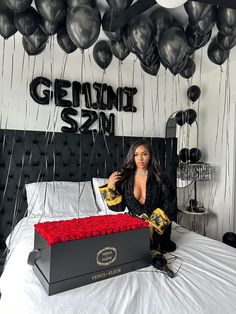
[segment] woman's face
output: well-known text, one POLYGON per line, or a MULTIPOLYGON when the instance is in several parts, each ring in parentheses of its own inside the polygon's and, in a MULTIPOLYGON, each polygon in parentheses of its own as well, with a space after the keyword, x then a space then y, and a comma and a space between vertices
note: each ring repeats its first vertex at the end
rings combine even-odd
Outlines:
POLYGON ((150 154, 148 150, 144 145, 141 145, 137 147, 134 154, 134 161, 137 169, 144 171, 147 169, 149 162, 151 158, 150 154))

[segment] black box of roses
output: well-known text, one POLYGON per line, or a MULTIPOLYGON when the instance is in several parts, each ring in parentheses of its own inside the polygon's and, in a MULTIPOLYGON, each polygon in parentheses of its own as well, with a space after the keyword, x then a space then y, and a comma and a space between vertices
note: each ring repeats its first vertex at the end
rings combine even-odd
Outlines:
POLYGON ((35 225, 35 231, 34 250, 29 254, 29 259, 35 273, 48 295, 54 294, 109 278, 142 268, 150 265, 150 237, 148 224, 143 220, 123 214, 111 215, 97 216, 39 223, 35 225))

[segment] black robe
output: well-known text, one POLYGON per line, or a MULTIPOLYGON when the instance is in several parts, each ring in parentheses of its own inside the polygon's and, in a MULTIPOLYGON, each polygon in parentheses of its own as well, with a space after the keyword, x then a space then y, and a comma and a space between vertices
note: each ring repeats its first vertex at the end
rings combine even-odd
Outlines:
POLYGON ((114 211, 124 211, 127 206, 130 213, 135 216, 144 213, 146 213, 149 217, 153 211, 157 208, 161 209, 166 213, 170 220, 176 221, 177 217, 177 204, 176 191, 167 175, 163 174, 159 175, 159 182, 156 178, 154 174, 148 174, 146 185, 146 194, 145 203, 141 204, 134 196, 134 174, 131 174, 128 178, 124 180, 117 183, 116 186, 117 192, 122 195, 122 202, 108 207, 114 211))

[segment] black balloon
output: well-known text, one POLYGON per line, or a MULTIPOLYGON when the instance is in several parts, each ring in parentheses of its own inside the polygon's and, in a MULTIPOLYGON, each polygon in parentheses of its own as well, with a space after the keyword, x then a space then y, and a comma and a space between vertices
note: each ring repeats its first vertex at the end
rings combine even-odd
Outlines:
POLYGON ((45 49, 47 41, 47 37, 40 27, 31 35, 26 37, 27 36, 23 36, 22 39, 23 46, 26 52, 30 55, 36 55, 40 53, 45 49))
POLYGON ((193 30, 190 25, 188 25, 185 32, 186 34, 187 40, 189 44, 189 46, 196 50, 206 45, 210 39, 211 38, 212 30, 211 30, 207 33, 198 33, 193 30))
POLYGON ((117 58, 122 61, 128 56, 130 52, 127 48, 122 39, 118 41, 110 41, 110 47, 113 55, 117 58))
POLYGON ((133 0, 106 0, 109 5, 110 6, 111 6, 113 10, 118 11, 123 11, 125 10, 132 4, 133 0))
POLYGON ((200 161, 201 157, 201 151, 197 148, 193 148, 191 149, 190 150, 190 162, 192 163, 196 163, 200 161))
POLYGON ((49 0, 51 1, 45 0, 35 0, 35 4, 37 9, 40 14, 44 19, 53 23, 63 20, 66 15, 67 11, 67 8, 65 0, 49 0))
POLYGON ((74 52, 77 48, 77 47, 71 40, 69 36, 65 25, 62 27, 61 27, 57 34, 57 41, 62 50, 69 54, 70 53, 74 52))
POLYGON ((32 1, 33 0, 4 0, 5 4, 12 10, 16 13, 22 12, 27 9, 31 5, 32 1))
POLYGON ((187 91, 187 95, 189 99, 193 102, 194 102, 200 97, 201 93, 201 89, 196 85, 193 85, 189 87, 187 91))
POLYGON ((106 69, 110 64, 112 60, 112 53, 108 41, 103 40, 99 40, 95 45, 93 49, 93 55, 94 59, 98 66, 102 68, 102 69, 106 69))
POLYGON ((123 40, 125 45, 130 52, 135 53, 136 53, 136 51, 132 45, 132 43, 129 36, 128 35, 126 31, 123 37, 123 40))
POLYGON ((188 46, 186 37, 184 31, 176 27, 172 27, 166 31, 162 36, 159 41, 158 46, 159 53, 161 58, 168 67, 173 67, 178 66, 178 64, 182 61, 186 54, 188 46))
POLYGON ((152 63, 148 65, 144 64, 145 63, 140 62, 142 69, 147 73, 151 75, 156 76, 159 70, 160 66, 160 61, 157 57, 157 59, 154 59, 152 63))
POLYGON ((155 28, 153 23, 149 17, 145 15, 140 15, 132 20, 128 26, 127 31, 127 40, 131 43, 133 48, 135 52, 143 54, 147 53, 153 42, 155 34, 155 28))
POLYGON ((173 75, 175 75, 181 72, 186 66, 189 56, 186 54, 182 60, 177 64, 175 66, 169 67, 168 68, 173 75))
POLYGON ((0 35, 5 39, 9 38, 17 32, 17 29, 14 23, 14 18, 12 14, 7 11, 2 11, 4 12, 0 12, 0 35))
POLYGON ((193 49, 190 45, 188 45, 187 52, 186 51, 187 55, 191 56, 194 55, 195 51, 194 47, 193 49))
POLYGON ((211 4, 207 4, 196 1, 187 1, 184 5, 185 10, 189 16, 191 20, 198 21, 202 19, 206 15, 208 11, 212 9, 213 6, 211 4))
POLYGON ((222 33, 224 35, 228 36, 232 36, 236 34, 236 27, 229 27, 226 25, 225 24, 221 24, 217 22, 217 27, 220 33, 222 33))
POLYGON ((193 76, 193 73, 194 75, 196 69, 196 65, 194 61, 191 57, 188 56, 186 65, 185 65, 184 69, 180 71, 180 75, 185 78, 188 79, 193 76))
POLYGON ((175 116, 175 120, 178 125, 182 126, 184 125, 186 121, 185 120, 185 115, 184 111, 178 111, 175 116))
POLYGON ((105 12, 102 19, 102 25, 104 32, 109 39, 114 40, 120 40, 123 35, 124 35, 125 31, 125 27, 118 28, 117 30, 113 31, 109 31, 112 21, 117 18, 120 14, 119 12, 114 11, 110 9, 109 9, 105 11, 105 12))
POLYGON ((187 163, 185 162, 189 161, 190 157, 190 153, 189 149, 185 148, 182 148, 179 153, 179 158, 182 162, 187 163))
POLYGON ((60 21, 53 23, 49 21, 42 19, 40 25, 42 29, 47 36, 50 36, 56 34, 63 22, 64 21, 60 21))
POLYGON ((67 4, 69 8, 73 8, 81 5, 87 5, 92 7, 95 8, 97 4, 97 0, 66 0, 67 2, 67 4))
POLYGON ((24 49, 27 53, 28 55, 32 56, 37 55, 41 53, 45 50, 46 46, 46 44, 45 44, 38 48, 33 46, 33 45, 25 39, 28 37, 23 36, 22 38, 22 42, 24 49))
POLYGON ((150 47, 148 51, 144 54, 142 54, 137 52, 135 53, 137 57, 138 57, 142 64, 146 65, 148 67, 155 63, 156 63, 156 59, 158 62, 160 59, 158 50, 156 45, 153 43, 150 47))
POLYGON ((7 6, 2 0, 0 3, 0 12, 7 11, 8 12, 12 12, 12 10, 8 7, 10 6, 7 6))
POLYGON ((87 6, 81 6, 73 8, 69 11, 66 22, 67 26, 67 30, 70 37, 74 44, 81 49, 86 49, 93 45, 99 36, 101 23, 101 18, 97 11, 91 7, 87 6))
POLYGON ((207 51, 209 59, 214 63, 218 65, 221 65, 228 59, 229 55, 229 50, 222 49, 219 45, 217 41, 217 40, 216 36, 211 42, 208 47, 208 51, 207 51))
POLYGON ((217 35, 217 41, 221 49, 225 50, 229 50, 233 48, 236 44, 236 34, 234 35, 228 36, 230 35, 223 35, 223 34, 219 32, 217 35))
POLYGON ((216 22, 216 20, 217 10, 215 6, 214 9, 208 10, 208 11, 202 19, 198 21, 189 20, 189 24, 195 33, 201 33, 199 34, 205 33, 209 33, 209 31, 211 31, 214 26, 216 22))
POLYGON ((189 123, 187 124, 192 125, 195 120, 196 120, 197 116, 197 114, 195 110, 191 109, 187 109, 185 112, 185 119, 186 123, 189 123))
POLYGON ((159 40, 162 35, 166 30, 172 26, 173 26, 173 19, 170 13, 166 9, 161 7, 157 7, 150 15, 150 17, 152 21, 155 26, 156 29, 155 40, 157 44, 159 40))
POLYGON ((217 22, 217 26, 219 31, 224 35, 226 35, 231 36, 236 34, 236 10, 234 9, 221 7, 218 9, 217 22))
POLYGON ((217 22, 222 25, 224 25, 230 28, 235 28, 236 26, 236 9, 233 9, 224 7, 220 7, 218 10, 217 22))
POLYGON ((20 13, 16 14, 15 13, 14 22, 16 27, 21 34, 25 36, 29 36, 33 34, 39 26, 40 22, 40 17, 38 13, 33 7, 29 7, 24 11, 20 13))

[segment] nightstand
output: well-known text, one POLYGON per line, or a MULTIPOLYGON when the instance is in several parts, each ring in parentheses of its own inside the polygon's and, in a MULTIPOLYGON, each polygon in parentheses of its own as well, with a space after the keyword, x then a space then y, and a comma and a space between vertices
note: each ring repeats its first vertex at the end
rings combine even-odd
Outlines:
POLYGON ((180 224, 183 217, 183 216, 187 217, 188 221, 188 229, 195 232, 202 233, 205 237, 206 233, 206 227, 209 210, 205 209, 204 211, 200 212, 194 211, 190 211, 186 209, 178 209, 178 223, 180 224))

